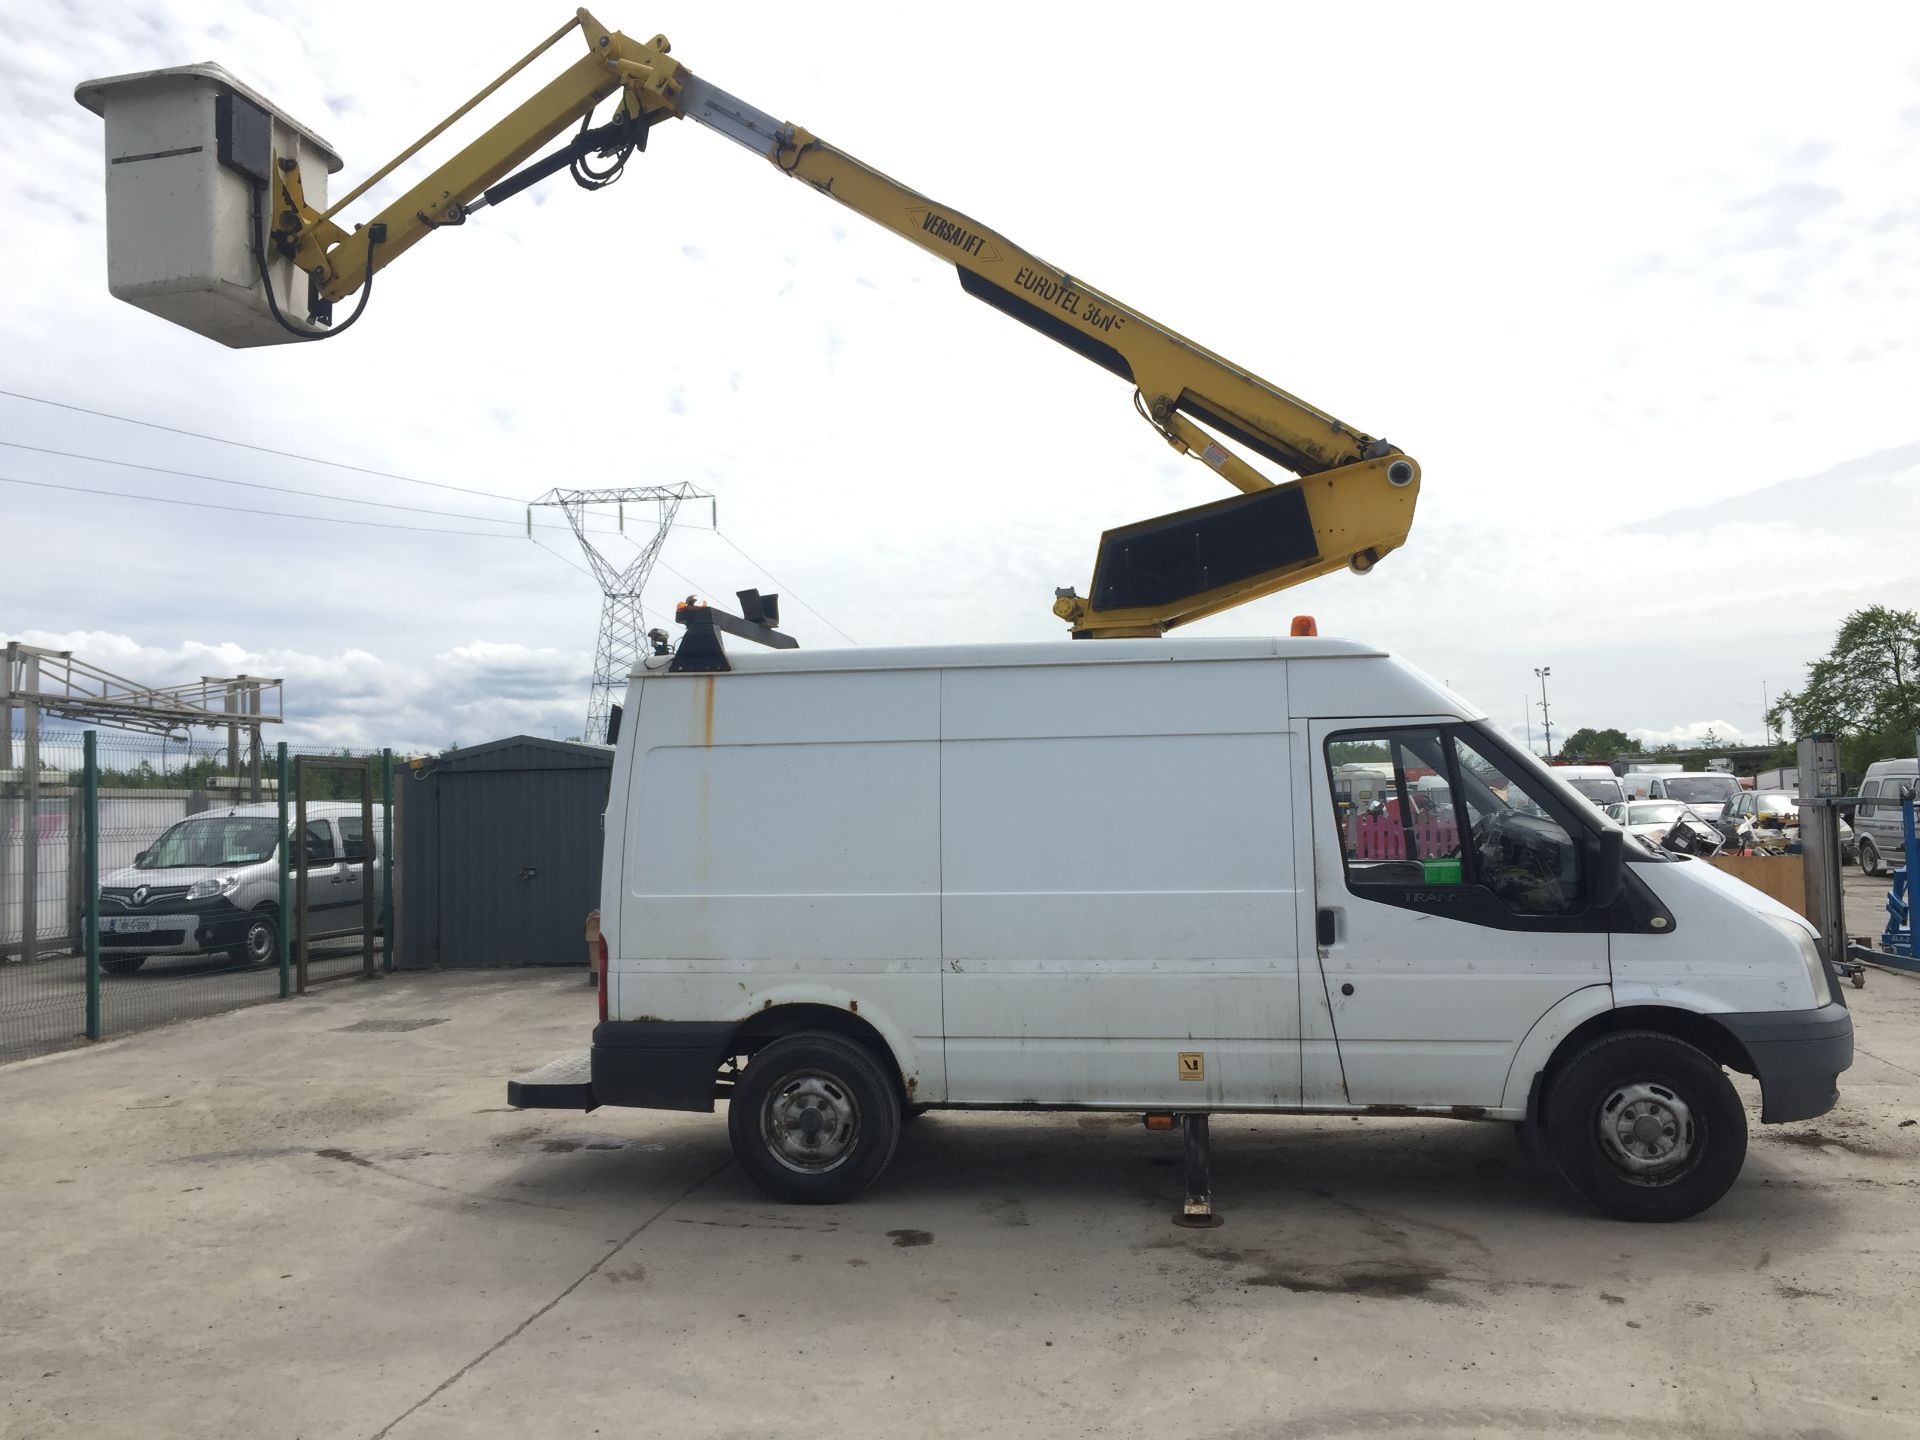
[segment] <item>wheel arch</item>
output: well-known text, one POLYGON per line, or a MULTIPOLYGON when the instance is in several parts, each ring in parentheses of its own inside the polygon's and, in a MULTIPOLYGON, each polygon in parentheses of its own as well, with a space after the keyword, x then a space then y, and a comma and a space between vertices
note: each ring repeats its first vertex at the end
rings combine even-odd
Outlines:
POLYGON ((1756 1073, 1754 1063, 1744 1044, 1710 1014, 1660 1005, 1633 1005, 1605 1010, 1573 1026, 1551 1051, 1544 1064, 1529 1078, 1528 1123, 1536 1127, 1543 1122, 1541 1107, 1555 1072, 1599 1037, 1636 1030, 1660 1034, 1693 1046, 1723 1067, 1751 1077, 1756 1073))
POLYGON ((869 1052, 895 1085, 904 1106, 915 1103, 918 1077, 903 1066, 900 1052, 879 1026, 853 1009, 810 1001, 796 1001, 785 1003, 772 1003, 742 1020, 731 1033, 724 1055, 751 1055, 770 1041, 799 1033, 823 1032, 851 1040, 869 1052))

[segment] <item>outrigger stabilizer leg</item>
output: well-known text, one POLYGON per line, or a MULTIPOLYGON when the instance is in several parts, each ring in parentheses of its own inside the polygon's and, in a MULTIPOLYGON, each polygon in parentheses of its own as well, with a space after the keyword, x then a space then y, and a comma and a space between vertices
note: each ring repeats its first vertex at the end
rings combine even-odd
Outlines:
POLYGON ((1185 1195, 1181 1208, 1172 1218, 1174 1224, 1187 1228, 1218 1228, 1224 1221, 1213 1209, 1211 1190, 1210 1141, 1208 1115, 1204 1113, 1181 1113, 1179 1119, 1183 1138, 1185 1195))

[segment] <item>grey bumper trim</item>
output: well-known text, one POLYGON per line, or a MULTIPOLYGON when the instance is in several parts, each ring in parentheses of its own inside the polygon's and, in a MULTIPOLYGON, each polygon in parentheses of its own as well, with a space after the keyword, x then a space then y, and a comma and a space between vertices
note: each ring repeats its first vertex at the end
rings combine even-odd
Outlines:
POLYGON ((1817 1010, 1735 1013, 1712 1016, 1744 1045, 1762 1089, 1762 1123, 1770 1124, 1814 1118, 1831 1110, 1838 1099, 1837 1075, 1851 1066, 1854 1050, 1852 1017, 1845 1004, 1837 1002, 1817 1010))

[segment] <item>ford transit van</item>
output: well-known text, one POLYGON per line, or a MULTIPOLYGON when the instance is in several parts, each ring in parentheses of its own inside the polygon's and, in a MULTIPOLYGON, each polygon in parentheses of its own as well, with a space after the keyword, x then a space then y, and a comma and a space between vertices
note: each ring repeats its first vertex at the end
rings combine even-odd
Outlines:
POLYGON ((1764 1124, 1824 1114, 1852 1057, 1851 1019, 1803 918, 1708 864, 1643 849, 1469 703, 1398 658, 1350 640, 1297 637, 736 653, 719 673, 635 672, 611 779, 602 883, 603 1011, 589 1051, 513 1082, 508 1098, 524 1106, 626 1105, 706 1112, 724 1099, 738 1163, 768 1194, 788 1202, 845 1201, 885 1171, 906 1114, 928 1108, 1423 1115, 1514 1123, 1536 1135, 1573 1187, 1608 1215, 1666 1221, 1702 1211, 1732 1186, 1746 1154, 1747 1114, 1726 1070, 1758 1077, 1764 1124), (1364 809, 1342 798, 1342 766, 1387 764, 1389 801, 1364 809))

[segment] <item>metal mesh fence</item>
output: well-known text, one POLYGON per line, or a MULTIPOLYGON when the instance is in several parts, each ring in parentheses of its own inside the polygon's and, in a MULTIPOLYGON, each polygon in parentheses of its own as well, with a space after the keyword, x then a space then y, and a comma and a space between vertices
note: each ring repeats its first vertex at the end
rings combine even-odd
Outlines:
POLYGON ((39 738, 37 767, 28 767, 22 744, 9 745, 6 768, 0 770, 0 1059, 19 1058, 63 1048, 84 1037, 87 1017, 85 965, 81 957, 84 885, 79 870, 84 813, 82 789, 83 737, 73 731, 46 731, 39 738))
POLYGON ((0 1063, 288 994, 299 979, 283 916, 299 913, 297 867, 305 855, 308 932, 332 937, 312 940, 303 979, 310 985, 383 962, 377 939, 370 958, 358 929, 371 901, 376 929, 390 904, 382 756, 365 765, 329 765, 307 770, 305 832, 298 846, 288 844, 300 798, 289 784, 283 811, 276 763, 236 768, 221 739, 42 729, 37 739, 38 767, 0 769, 0 1063), (98 935, 91 974, 87 940, 98 935))

